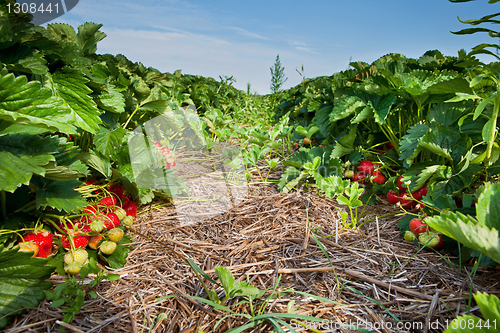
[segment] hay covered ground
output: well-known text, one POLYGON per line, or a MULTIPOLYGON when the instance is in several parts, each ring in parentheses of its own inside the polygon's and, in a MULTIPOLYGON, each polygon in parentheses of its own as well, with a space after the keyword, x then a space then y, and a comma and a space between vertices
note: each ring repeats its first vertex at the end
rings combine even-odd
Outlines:
MULTIPOLYGON (((473 279, 471 265, 451 266, 437 253, 426 250, 419 252, 415 245, 402 240, 397 225, 400 216, 392 216, 372 221, 362 226, 360 230, 342 230, 336 234, 342 223, 336 201, 305 192, 280 193, 271 185, 250 186, 247 197, 235 208, 194 224, 180 224, 175 208, 169 204, 160 208, 148 207, 136 217, 135 228, 145 236, 163 242, 194 261, 212 277, 216 266, 225 266, 240 280, 248 278, 254 286, 262 290, 274 287, 280 276, 278 291, 288 288, 326 298, 336 303, 326 303, 301 294, 290 293, 273 300, 268 305, 268 312, 287 312, 287 306, 293 300, 293 312, 325 319, 323 324, 308 324, 320 332, 350 332, 355 330, 339 327, 338 323, 351 324, 376 332, 442 332, 454 315, 464 313, 472 281, 474 292, 481 291, 500 295, 500 270, 489 267, 480 268, 473 279), (318 237, 328 254, 329 260, 317 244, 311 229, 322 235, 335 235, 327 238, 318 237), (395 317, 402 322, 398 329, 395 317)), ((243 325, 246 321, 236 317, 223 320, 215 330, 215 325, 226 313, 187 297, 158 298, 170 295, 206 296, 202 287, 187 264, 159 244, 135 234, 126 267, 111 272, 121 274, 120 280, 97 285, 97 299, 88 298, 82 310, 70 325, 61 322, 63 313, 46 302, 18 317, 4 332, 57 332, 60 325, 65 325, 67 332, 221 332, 243 325), (158 320, 161 313, 166 313, 164 320, 158 320)), ((395 211, 392 206, 381 205, 367 208, 376 211, 364 220, 395 211)), ((250 313, 248 305, 233 305, 232 310, 239 313, 250 313)), ((312 332, 292 320, 293 327, 300 332, 312 332)), ((52 276, 55 285, 62 282, 63 276, 52 276)), ((261 326, 256 332, 270 332, 269 326, 261 326)), ((454 259, 443 252, 444 257, 450 260, 454 259)), ((480 314, 473 306, 474 314, 480 314)))

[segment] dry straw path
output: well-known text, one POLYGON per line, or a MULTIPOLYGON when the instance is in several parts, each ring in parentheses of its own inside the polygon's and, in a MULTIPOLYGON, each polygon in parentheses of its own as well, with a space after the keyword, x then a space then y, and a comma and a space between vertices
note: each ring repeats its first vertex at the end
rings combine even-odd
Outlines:
MULTIPOLYGON (((424 329, 371 329, 376 332, 441 332, 444 328, 442 324, 465 311, 463 299, 468 297, 472 266, 450 267, 438 254, 426 250, 419 253, 413 244, 403 241, 396 226, 399 217, 382 218, 364 225, 360 231, 341 230, 337 237, 319 238, 329 255, 331 264, 316 243, 310 230, 316 230, 323 235, 334 235, 341 221, 336 201, 307 193, 280 193, 270 186, 250 187, 249 196, 242 204, 228 212, 196 224, 184 226, 180 225, 174 209, 167 205, 160 209, 149 209, 136 218, 136 227, 139 232, 165 243, 196 262, 206 272, 213 275, 215 266, 225 266, 239 279, 249 278, 254 285, 261 290, 273 287, 278 277, 282 275, 278 289, 290 288, 330 299, 337 303, 323 303, 312 298, 296 294, 288 294, 270 303, 269 312, 286 312, 289 301, 294 300, 295 312, 323 318, 331 322, 315 328, 325 331, 333 328, 334 322, 355 323, 371 323, 372 327, 388 327, 381 322, 397 323, 388 310, 405 324, 421 323, 424 329), (343 288, 340 295, 336 275, 340 284, 354 289, 343 288)), ((87 300, 82 311, 71 325, 66 325, 68 332, 147 332, 152 325, 152 332, 198 332, 198 326, 205 332, 224 332, 245 322, 234 319, 227 320, 214 331, 214 326, 224 313, 186 297, 176 297, 156 301, 160 297, 173 294, 204 296, 203 289, 187 265, 160 245, 135 235, 127 266, 114 272, 122 275, 118 281, 103 283, 97 287, 98 298, 87 300), (163 321, 155 323, 155 317, 163 312, 169 316, 163 321)), ((63 314, 44 301, 39 307, 18 318, 6 332, 56 332, 63 314)), ((500 269, 480 268, 474 279, 473 290, 499 294, 500 269)), ((392 211, 390 207, 383 207, 376 212, 379 216, 392 211)), ((248 313, 249 309, 243 306, 232 309, 241 313, 248 313)), ((63 279, 59 276, 53 276, 56 284, 63 279)), ((340 332, 351 332, 348 328, 340 332)))

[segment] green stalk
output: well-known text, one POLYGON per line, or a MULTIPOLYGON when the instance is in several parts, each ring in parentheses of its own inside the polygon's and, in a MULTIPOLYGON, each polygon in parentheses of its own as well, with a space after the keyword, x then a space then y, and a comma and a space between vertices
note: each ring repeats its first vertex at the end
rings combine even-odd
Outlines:
POLYGON ((3 220, 6 220, 7 213, 6 212, 6 195, 5 190, 1 190, 0 194, 1 198, 1 204, 2 216, 3 220))
POLYGON ((499 112, 500 106, 500 83, 495 80, 497 84, 497 92, 495 100, 495 103, 492 116, 493 121, 492 125, 492 129, 490 135, 488 139, 487 148, 487 154, 484 163, 486 167, 488 166, 491 155, 494 142, 497 133, 496 128, 497 120, 499 112))
POLYGON ((138 110, 140 106, 138 104, 137 107, 135 109, 131 114, 124 125, 122 127, 125 129, 132 118, 138 110))

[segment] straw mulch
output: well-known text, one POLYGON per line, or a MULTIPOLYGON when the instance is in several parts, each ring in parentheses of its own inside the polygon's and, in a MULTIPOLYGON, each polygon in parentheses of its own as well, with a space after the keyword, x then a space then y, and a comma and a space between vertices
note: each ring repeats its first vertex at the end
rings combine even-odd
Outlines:
MULTIPOLYGON (((335 236, 319 239, 328 253, 331 263, 315 242, 311 229, 323 235, 334 235, 341 226, 341 220, 336 201, 309 193, 299 192, 286 194, 277 192, 273 186, 250 187, 246 200, 229 211, 195 224, 181 225, 172 206, 147 210, 136 218, 136 231, 167 244, 185 256, 194 260, 204 271, 213 276, 215 266, 225 266, 240 280, 248 277, 253 285, 262 290, 274 287, 281 274, 278 290, 289 288, 327 298, 338 303, 325 303, 300 294, 288 294, 269 302, 267 312, 286 312, 290 300, 294 300, 293 311, 327 320, 323 325, 310 326, 324 332, 351 332, 346 328, 339 329, 334 323, 345 323, 367 328, 375 332, 441 332, 454 315, 463 313, 471 282, 471 266, 451 267, 436 253, 425 250, 418 253, 414 244, 403 241, 396 225, 399 217, 380 218, 364 225, 360 231, 342 230, 335 236), (399 329, 395 328, 396 322, 389 311, 406 325, 399 329)), ((98 298, 87 300, 82 311, 70 325, 61 322, 62 313, 47 302, 19 317, 5 332, 55 332, 61 324, 65 325, 68 332, 222 332, 246 323, 241 318, 233 317, 225 320, 214 330, 215 323, 226 314, 187 297, 158 298, 169 295, 207 296, 187 264, 160 245, 135 234, 127 265, 113 272, 122 275, 118 281, 101 283, 96 289, 98 298), (160 313, 167 313, 164 321, 156 321, 160 313)), ((473 291, 484 291, 499 295, 499 269, 480 268, 473 280, 473 291)), ((231 307, 236 312, 249 314, 249 308, 245 305, 231 307)), ((379 216, 394 211, 390 206, 384 206, 375 213, 379 216)), ((306 332, 305 328, 292 321, 297 331, 306 332)), ((270 332, 271 328, 261 326, 260 332, 270 332)), ((56 286, 63 277, 53 276, 56 286)), ((220 297, 222 289, 216 289, 220 297)))

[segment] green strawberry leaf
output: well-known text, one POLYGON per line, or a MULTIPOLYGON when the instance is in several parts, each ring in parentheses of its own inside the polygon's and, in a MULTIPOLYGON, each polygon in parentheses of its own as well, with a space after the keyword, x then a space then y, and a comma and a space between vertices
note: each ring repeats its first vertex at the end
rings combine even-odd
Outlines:
POLYGON ((8 136, 0 136, 0 190, 4 190, 10 192, 14 192, 16 188, 22 185, 28 185, 33 174, 45 175, 46 170, 44 166, 50 162, 55 160, 53 154, 58 152, 59 138, 55 137, 44 137, 25 135, 10 135, 8 136))
POLYGON ((55 181, 46 179, 36 175, 32 180, 33 185, 38 187, 36 194, 36 204, 37 208, 42 208, 51 207, 61 211, 69 212, 76 209, 80 209, 88 205, 85 199, 75 188, 81 185, 81 182, 77 180, 61 181, 55 181))
POLYGON ((93 91, 86 85, 89 81, 83 74, 76 70, 68 68, 64 68, 55 72, 56 73, 46 75, 44 84, 50 88, 56 96, 60 96, 71 110, 75 119, 75 125, 84 130, 95 134, 99 129, 98 125, 102 123, 101 119, 99 118, 100 112, 92 98, 88 95, 93 91))
POLYGON ((115 113, 121 113, 125 111, 125 98, 123 94, 114 86, 110 84, 106 84, 106 90, 101 92, 101 95, 99 95, 97 100, 98 104, 102 109, 115 113))
POLYGON ((460 132, 460 130, 456 128, 445 127, 438 124, 436 127, 430 129, 419 141, 420 146, 434 153, 447 159, 455 165, 459 164, 466 156, 472 146, 472 141, 469 136, 465 133, 460 132))
POLYGON ((112 131, 99 125, 99 131, 95 134, 94 139, 94 143, 96 147, 96 150, 106 156, 112 155, 117 149, 119 145, 120 146, 127 131, 122 128, 118 128, 112 131))
POLYGON ((499 232, 497 229, 484 226, 471 216, 463 214, 459 212, 449 212, 443 211, 441 215, 429 217, 425 219, 425 223, 438 232, 456 240, 468 247, 483 254, 500 263, 500 243, 499 232))
POLYGON ((489 183, 485 183, 485 188, 483 192, 479 196, 476 208, 477 214, 477 218, 480 224, 489 228, 495 228, 496 230, 500 230, 500 183, 493 184, 489 183))
POLYGON ((233 275, 230 271, 230 270, 224 267, 219 266, 215 268, 215 271, 224 289, 227 296, 230 296, 230 294, 235 285, 235 280, 233 275))
POLYGON ((77 132, 73 124, 75 119, 70 110, 61 99, 54 97, 49 89, 41 87, 38 81, 28 81, 25 76, 16 77, 12 74, 8 73, 6 68, 0 68, 0 120, 4 120, 15 123, 23 123, 33 126, 69 134, 77 132))
POLYGON ((3 244, 0 247, 0 329, 5 328, 11 319, 15 316, 20 314, 24 308, 36 308, 39 301, 45 298, 44 290, 52 288, 52 282, 47 281, 55 267, 46 266, 48 260, 39 258, 31 258, 32 253, 24 252, 18 252, 17 248, 10 250, 4 250, 3 244))
POLYGON ((408 129, 406 136, 405 134, 399 144, 400 155, 399 159, 408 161, 406 162, 411 165, 412 161, 418 154, 420 152, 419 141, 429 130, 429 126, 424 124, 416 124, 408 129))
POLYGON ((488 295, 487 293, 477 292, 474 296, 474 298, 479 307, 484 320, 478 317, 467 315, 460 316, 458 317, 450 323, 444 333, 475 333, 496 332, 498 329, 497 325, 500 320, 500 299, 494 295, 488 295))

